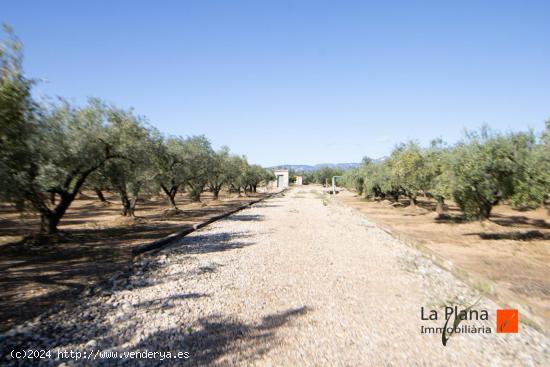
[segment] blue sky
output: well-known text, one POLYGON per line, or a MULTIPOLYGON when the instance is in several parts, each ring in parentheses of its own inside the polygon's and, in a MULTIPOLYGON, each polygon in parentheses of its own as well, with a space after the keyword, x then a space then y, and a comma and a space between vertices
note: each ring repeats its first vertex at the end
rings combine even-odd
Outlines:
POLYGON ((251 162, 269 166, 284 163, 306 164, 359 161, 365 155, 375 158, 387 155, 395 144, 412 138, 425 144, 437 136, 454 143, 465 128, 474 129, 485 123, 498 130, 542 129, 550 113, 550 1, 189 1, 3 1, 0 6, 0 21, 11 24, 24 43, 26 72, 31 76, 46 79, 36 88, 39 95, 59 95, 79 103, 85 102, 87 96, 98 96, 124 107, 133 107, 162 132, 184 136, 205 133, 215 146, 228 145, 235 153, 246 154, 251 162))

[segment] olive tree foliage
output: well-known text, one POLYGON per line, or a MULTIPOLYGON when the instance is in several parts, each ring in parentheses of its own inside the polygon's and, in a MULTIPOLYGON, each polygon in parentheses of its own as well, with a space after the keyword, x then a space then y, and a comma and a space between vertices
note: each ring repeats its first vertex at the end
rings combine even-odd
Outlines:
POLYGON ((2 147, 0 154, 0 174, 2 181, 1 195, 3 200, 14 203, 20 210, 33 210, 41 215, 41 234, 56 234, 59 222, 89 177, 110 160, 119 159, 121 155, 117 148, 117 138, 103 105, 98 99, 91 99, 85 107, 76 108, 63 101, 53 105, 40 105, 32 99, 31 93, 32 81, 25 78, 22 69, 22 57, 20 44, 8 29, 9 39, 1 44, 0 59, 0 111, 1 127, 0 138, 2 147))
POLYGON ((205 136, 194 136, 186 139, 183 146, 184 162, 182 167, 186 178, 186 183, 189 189, 189 194, 192 201, 200 202, 201 195, 208 183, 208 175, 212 162, 213 150, 209 141, 205 136))
MULTIPOLYGON (((546 127, 545 131, 541 135, 541 146, 537 152, 540 155, 541 167, 540 169, 542 173, 544 182, 550 187, 550 117, 546 122, 546 127)), ((547 205, 547 210, 549 216, 550 214, 550 205, 547 205)), ((550 191, 548 188, 547 194, 545 199, 548 199, 550 191)))
POLYGON ((263 168, 262 178, 261 183, 267 187, 271 181, 272 181, 276 180, 276 176, 272 169, 263 168))
POLYGON ((263 182, 266 184, 270 181, 275 179, 275 176, 273 172, 262 167, 258 165, 250 165, 247 170, 245 180, 245 192, 248 187, 248 192, 257 192, 257 188, 259 184, 263 182))
POLYGON ((346 187, 350 187, 354 189, 359 195, 363 195, 364 185, 364 180, 363 169, 359 168, 354 168, 346 170, 343 175, 344 177, 344 182, 346 187))
POLYGON ((230 152, 228 147, 224 146, 217 151, 213 152, 208 172, 208 187, 214 198, 214 200, 218 200, 220 192, 224 185, 229 185, 232 178, 232 168, 230 162, 230 152))
POLYGON ((33 160, 39 156, 38 147, 38 132, 41 128, 40 113, 37 105, 31 97, 31 89, 34 83, 23 75, 21 45, 19 41, 8 27, 4 25, 4 30, 8 38, 0 43, 0 179, 0 198, 4 201, 14 202, 21 210, 29 203, 27 192, 32 179, 38 169, 33 160))
MULTIPOLYGON (((546 127, 544 131, 541 135, 541 145, 536 152, 539 157, 539 161, 541 165, 540 170, 539 170, 543 176, 542 179, 547 187, 550 186, 550 117, 546 122, 546 127)), ((550 193, 550 189, 546 189, 547 193, 546 198, 548 198, 548 194, 550 193)), ((548 209, 550 215, 550 205, 548 209)))
POLYGON ((89 176, 109 160, 119 156, 110 138, 109 125, 97 101, 91 100, 87 106, 75 109, 65 102, 47 106, 40 105, 32 99, 31 92, 33 81, 25 77, 22 68, 21 45, 7 28, 8 40, 1 43, 0 51, 0 139, 2 147, 0 155, 0 177, 2 181, 1 195, 3 200, 14 203, 20 210, 32 210, 38 212, 41 218, 41 234, 53 234, 57 232, 58 224, 89 176))
POLYGON ((540 140, 541 140, 542 149, 545 154, 546 160, 550 160, 550 118, 548 118, 545 123, 545 130, 542 132, 540 140))
POLYGON ((489 217, 494 206, 504 201, 516 207, 527 208, 539 207, 543 203, 550 190, 550 122, 547 122, 546 130, 538 137, 532 131, 502 134, 493 132, 484 126, 480 131, 467 132, 462 140, 453 146, 448 146, 440 139, 434 140, 428 148, 421 148, 417 143, 408 143, 397 146, 387 160, 375 164, 366 158, 360 168, 346 174, 348 186, 368 197, 391 198, 396 201, 404 194, 413 205, 417 196, 420 192, 437 200, 436 210, 440 215, 444 213, 444 201, 450 199, 455 201, 467 217, 485 219, 489 217))
POLYGON ((313 182, 321 184, 331 184, 333 176, 341 176, 344 174, 344 170, 338 168, 326 167, 322 167, 305 175, 308 182, 313 182))
POLYGON ((156 138, 152 145, 151 161, 156 171, 155 180, 160 189, 167 197, 169 207, 172 209, 177 209, 175 198, 181 187, 185 185, 186 181, 185 158, 185 140, 180 137, 170 137, 166 138, 156 138))
POLYGON ((390 197, 397 201, 399 197, 400 189, 396 180, 391 174, 390 168, 386 161, 376 163, 369 159, 364 159, 361 169, 362 169, 364 176, 364 195, 367 197, 384 199, 390 197))
POLYGON ((493 207, 506 199, 516 206, 529 207, 541 205, 550 188, 547 174, 543 170, 545 158, 544 154, 540 155, 541 147, 537 145, 535 136, 532 132, 522 133, 496 134, 485 128, 479 133, 471 132, 455 147, 451 169, 453 178, 453 197, 465 214, 482 218, 489 218, 493 207))
POLYGON ((135 115, 132 110, 125 110, 112 107, 107 109, 108 119, 111 125, 111 136, 115 141, 121 159, 112 160, 103 165, 100 170, 100 174, 108 180, 110 188, 118 194, 122 205, 121 215, 133 217, 140 193, 144 192, 155 193, 155 187, 154 180, 158 171, 152 163, 152 158, 155 152, 154 148, 158 143, 160 139, 156 131, 148 127, 141 117, 135 115))
POLYGON ((249 165, 245 157, 237 156, 235 155, 230 158, 228 165, 230 172, 228 179, 230 190, 237 192, 240 197, 241 195, 241 190, 246 188, 247 184, 247 177, 249 169, 249 165))
POLYGON ((26 77, 23 71, 21 44, 9 27, 3 27, 6 35, 0 43, 0 147, 0 200, 14 204, 19 211, 33 211, 41 216, 41 234, 53 234, 57 232, 60 221, 79 192, 85 188, 94 190, 101 201, 105 200, 103 190, 115 191, 120 197, 123 215, 134 216, 136 205, 142 193, 158 194, 160 189, 167 195, 170 206, 176 208, 175 195, 184 185, 188 186, 192 199, 198 201, 207 183, 217 196, 222 185, 244 188, 248 187, 254 190, 260 177, 260 168, 250 167, 244 158, 230 157, 227 148, 214 153, 209 142, 204 136, 192 137, 185 139, 174 137, 164 138, 141 117, 136 115, 132 110, 123 110, 107 104, 98 99, 90 99, 85 106, 75 107, 63 100, 51 104, 37 103, 32 96, 33 80, 26 77))
POLYGON ((26 155, 20 165, 13 167, 8 173, 8 183, 11 187, 11 192, 8 198, 17 204, 27 206, 41 215, 41 233, 56 234, 59 222, 83 186, 88 177, 110 160, 121 157, 116 145, 115 137, 103 111, 97 101, 92 100, 86 107, 74 108, 64 102, 41 111, 40 123, 35 125, 32 133, 26 141, 26 155))
POLYGON ((409 198, 411 205, 416 205, 416 197, 420 191, 425 191, 429 183, 428 171, 422 150, 418 144, 414 142, 400 145, 393 150, 387 163, 389 168, 392 181, 400 190, 403 194, 409 198))
POLYGON ((111 204, 105 197, 104 192, 109 190, 109 180, 101 174, 99 170, 92 173, 88 178, 84 186, 84 189, 88 189, 94 191, 95 194, 100 202, 104 204, 111 204))
POLYGON ((513 159, 515 163, 515 171, 513 175, 513 191, 509 199, 510 203, 516 207, 527 208, 533 208, 537 207, 544 202, 550 190, 550 141, 544 141, 550 137, 546 137, 550 129, 550 121, 547 121, 547 127, 545 132, 541 136, 540 140, 541 144, 536 144, 536 138, 532 132, 525 134, 517 134, 511 138, 513 145, 515 149, 513 159))
POLYGON ((423 152, 425 162, 426 176, 426 185, 423 189, 427 195, 433 197, 436 201, 436 212, 441 216, 445 214, 445 209, 444 204, 447 199, 451 198, 451 188, 452 178, 450 174, 451 150, 443 141, 442 139, 436 139, 431 142, 430 147, 423 152))

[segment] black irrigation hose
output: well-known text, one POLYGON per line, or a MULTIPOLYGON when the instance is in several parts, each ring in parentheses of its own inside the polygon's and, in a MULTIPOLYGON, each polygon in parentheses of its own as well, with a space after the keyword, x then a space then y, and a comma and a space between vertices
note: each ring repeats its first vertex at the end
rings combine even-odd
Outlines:
POLYGON ((158 250, 174 241, 182 238, 195 231, 221 219, 225 218, 264 200, 271 198, 279 194, 283 193, 286 189, 279 192, 270 194, 262 198, 250 202, 244 205, 225 213, 212 217, 205 221, 171 234, 165 237, 147 244, 137 247, 132 250, 132 256, 136 256, 148 252, 155 250, 158 250))

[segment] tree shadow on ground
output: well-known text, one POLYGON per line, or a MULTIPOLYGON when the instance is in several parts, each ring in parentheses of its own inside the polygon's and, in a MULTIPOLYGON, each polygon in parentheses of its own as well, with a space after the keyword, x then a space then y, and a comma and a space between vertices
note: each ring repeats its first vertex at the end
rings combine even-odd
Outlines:
MULTIPOLYGON (((124 242, 138 239, 146 242, 158 238, 162 229, 151 227, 141 227, 138 232, 129 232, 118 236, 113 232, 109 247, 107 242, 98 246, 95 241, 91 243, 61 243, 50 246, 27 246, 19 244, 2 245, 2 253, 0 287, 0 332, 4 331, 16 324, 34 317, 59 303, 70 302, 87 287, 102 284, 114 274, 130 266, 132 258, 131 253, 132 246, 124 242)), ((223 233, 198 235, 185 238, 175 243, 176 251, 192 254, 227 251, 251 245, 254 243, 244 240, 251 235, 244 233, 223 233)), ((109 230, 89 229, 79 231, 78 235, 82 235, 91 238, 96 237, 96 241, 108 241, 109 230)), ((149 268, 156 266, 152 261, 149 268)))
POLYGON ((530 231, 519 231, 503 233, 468 233, 464 235, 471 236, 479 236, 479 238, 486 240, 514 240, 523 241, 546 240, 550 240, 550 233, 545 233, 535 230, 530 231))
MULTIPOLYGON (((550 223, 549 223, 542 219, 534 219, 522 216, 495 214, 491 214, 489 221, 496 224, 504 227, 523 228, 531 228, 550 229, 550 223)), ((465 223, 475 221, 475 218, 469 218, 463 214, 455 214, 447 213, 434 219, 436 223, 465 223)), ((533 232, 537 232, 535 229, 526 233, 533 232)), ((535 233, 533 234, 536 238, 539 235, 535 233)))
MULTIPOLYGON (((60 241, 45 243, 38 238, 39 219, 37 215, 18 216, 13 206, 0 203, 0 246, 1 254, 0 259, 0 295, 0 332, 33 317, 58 304, 72 299, 88 286, 99 284, 131 264, 133 249, 180 231, 218 215, 238 208, 247 203, 264 195, 257 194, 244 198, 228 198, 224 201, 210 201, 208 205, 198 208, 188 198, 178 195, 179 214, 168 216, 164 214, 165 198, 141 200, 138 206, 139 220, 133 220, 119 216, 120 206, 116 195, 106 195, 113 205, 105 205, 98 202, 85 202, 86 198, 96 199, 93 195, 80 197, 62 219, 60 241)), ((235 242, 228 246, 210 246, 203 251, 217 251, 246 246, 235 242)))
MULTIPOLYGON (((12 348, 30 348, 39 344, 47 349, 53 348, 74 349, 76 345, 83 344, 94 341, 94 349, 109 350, 188 351, 191 357, 186 363, 190 365, 222 365, 226 363, 242 364, 257 358, 269 350, 276 337, 276 329, 288 323, 294 318, 305 314, 310 310, 306 307, 287 310, 264 317, 260 323, 245 323, 236 316, 213 315, 195 320, 182 321, 178 317, 174 321, 174 326, 168 329, 154 331, 150 334, 146 320, 133 319, 136 309, 147 310, 146 315, 163 315, 178 307, 192 307, 194 300, 210 296, 202 293, 184 293, 123 306, 117 304, 103 308, 107 295, 139 287, 149 287, 158 282, 168 281, 167 277, 149 279, 143 278, 141 274, 159 268, 172 261, 181 261, 177 258, 167 258, 161 253, 156 256, 147 256, 134 267, 131 278, 144 281, 132 282, 128 288, 129 277, 122 275, 124 282, 118 283, 119 278, 114 280, 111 289, 101 288, 97 297, 89 298, 81 295, 67 310, 72 317, 54 315, 38 325, 30 332, 10 338, 8 343, 0 339, 0 356, 6 356, 12 348), (136 331, 138 327, 146 332, 136 338, 136 331)), ((209 233, 197 233, 179 241, 171 250, 175 253, 191 254, 218 251, 225 251, 255 244, 245 240, 252 235, 245 232, 231 233, 227 232, 209 233)), ((145 365, 181 365, 183 360, 144 360, 145 365)), ((127 360, 122 364, 134 364, 136 360, 127 360)), ((61 272, 57 275, 61 280, 65 274, 61 272)), ((117 297, 118 302, 124 301, 125 297, 117 297)), ((50 276, 43 281, 52 281, 50 276)), ((96 364, 107 364, 103 361, 96 364)))
POLYGON ((472 219, 467 217, 467 216, 461 214, 457 215, 454 215, 446 213, 446 214, 441 215, 434 218, 434 222, 438 224, 454 224, 467 223, 472 221, 472 219))
MULTIPOLYGON (((519 215, 509 215, 497 213, 491 213, 490 221, 501 226, 510 227, 536 228, 545 229, 550 229, 550 223, 542 219, 534 219, 519 215)), ((476 219, 464 215, 458 206, 454 203, 445 203, 444 208, 445 214, 435 218, 435 223, 463 223, 472 221, 476 219)), ((423 198, 419 198, 416 205, 431 212, 436 212, 436 201, 423 198)), ((409 206, 409 201, 400 200, 399 203, 393 203, 393 207, 405 207, 409 206)), ((417 215, 423 215, 426 213, 420 213, 416 214, 404 214, 404 216, 417 215)), ((515 209, 518 211, 528 211, 525 209, 515 209)))
POLYGON ((542 219, 534 219, 528 218, 524 216, 506 216, 498 214, 492 214, 491 217, 491 221, 499 225, 509 227, 534 227, 544 229, 550 229, 550 223, 548 223, 542 219))
MULTIPOLYGON (((218 315, 198 319, 190 328, 183 325, 154 333, 136 345, 135 349, 185 351, 189 352, 190 357, 187 363, 194 366, 207 366, 240 365, 251 363, 269 351, 270 347, 275 342, 277 329, 291 322, 294 318, 305 315, 310 309, 306 307, 300 307, 286 310, 282 312, 264 316, 259 324, 246 323, 239 321, 237 317, 229 317, 218 315)), ((168 364, 179 365, 182 361, 168 361, 168 364)))
MULTIPOLYGON (((157 278, 144 277, 143 274, 160 268, 173 261, 181 261, 181 258, 169 261, 161 253, 154 255, 146 255, 135 263, 131 272, 120 273, 115 277, 99 282, 97 287, 91 289, 94 297, 89 298, 84 294, 77 296, 83 285, 70 283, 74 280, 74 274, 59 272, 41 277, 29 275, 23 269, 20 274, 12 274, 18 281, 39 282, 49 285, 53 283, 69 287, 49 295, 19 299, 16 294, 8 294, 0 300, 4 319, 20 316, 16 312, 22 309, 27 320, 32 310, 38 314, 47 310, 47 315, 52 315, 47 322, 36 325, 32 333, 9 339, 9 344, 0 339, 0 356, 5 357, 10 352, 4 348, 26 347, 30 349, 34 345, 45 345, 44 340, 61 340, 67 345, 48 345, 48 348, 61 347, 70 347, 69 343, 75 345, 112 333, 112 340, 104 344, 105 349, 111 348, 118 341, 120 345, 127 342, 133 337, 132 328, 138 322, 131 319, 135 309, 143 309, 153 313, 158 312, 163 313, 197 299, 210 296, 203 293, 191 293, 172 295, 165 298, 159 298, 135 304, 128 302, 129 312, 119 316, 120 304, 114 304, 110 307, 104 308, 105 297, 130 289, 151 287, 158 283, 172 280, 182 276, 178 274, 157 278), (64 312, 63 306, 70 312, 78 313, 78 317, 68 320, 63 320, 63 316, 58 317, 57 312, 64 312), (59 296, 67 301, 52 308, 48 302, 52 296, 59 296), (118 326, 119 324, 127 325, 127 330, 121 332, 118 326), (41 308, 44 301, 50 308, 41 308), (27 307, 33 308, 30 312, 27 307)), ((200 253, 229 250, 253 244, 254 242, 244 242, 239 239, 251 237, 247 232, 232 233, 223 232, 211 234, 202 234, 186 238, 173 249, 173 253, 200 253)), ((186 276, 200 276, 209 271, 214 271, 219 264, 209 264, 199 265, 197 269, 201 271, 186 276)), ((168 350, 160 345, 156 350, 168 350)))
MULTIPOLYGON (((226 315, 216 314, 194 320, 184 320, 174 316, 173 326, 167 329, 155 330, 155 326, 148 327, 148 320, 133 318, 139 308, 147 310, 146 315, 166 315, 167 311, 176 307, 185 307, 184 303, 209 295, 191 293, 173 296, 133 305, 129 310, 120 315, 120 308, 95 308, 96 315, 84 310, 78 318, 61 318, 43 323, 31 332, 13 335, 8 342, 0 342, 0 360, 18 362, 10 359, 9 354, 12 349, 22 350, 39 346, 45 349, 82 350, 76 346, 86 344, 93 340, 93 350, 126 352, 135 351, 189 352, 189 359, 141 359, 139 364, 147 366, 170 365, 215 366, 248 364, 262 357, 277 341, 277 329, 289 324, 295 319, 312 311, 309 307, 292 308, 265 316, 258 322, 246 323, 239 319, 238 315, 226 315)), ((94 361, 79 361, 85 365, 111 365, 112 361, 107 359, 94 361)), ((119 361, 124 365, 134 365, 138 360, 129 358, 119 361)), ((56 362, 69 362, 69 360, 60 360, 56 362)))
POLYGON ((166 249, 174 250, 178 253, 191 254, 200 254, 214 252, 222 252, 241 248, 255 244, 255 242, 245 240, 253 236, 247 232, 240 232, 236 233, 230 232, 204 233, 200 233, 189 236, 183 238, 166 247, 166 249))

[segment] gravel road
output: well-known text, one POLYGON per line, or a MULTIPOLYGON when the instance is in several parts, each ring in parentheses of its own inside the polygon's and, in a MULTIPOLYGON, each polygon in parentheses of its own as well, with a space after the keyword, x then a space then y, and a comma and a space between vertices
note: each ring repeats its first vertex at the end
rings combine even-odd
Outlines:
MULTIPOLYGON (((325 198, 319 188, 304 186, 263 202, 194 233, 160 252, 139 258, 131 271, 81 299, 75 304, 14 329, 0 338, 0 353, 5 354, 17 348, 56 348, 93 353, 97 350, 114 352, 123 350, 189 352, 189 359, 154 360, 141 358, 142 365, 174 364, 198 365, 305 366, 443 365, 467 366, 478 365, 550 365, 550 338, 521 323, 518 334, 497 334, 495 327, 496 304, 484 297, 474 306, 474 310, 488 310, 489 320, 464 321, 461 325, 491 328, 491 333, 457 334, 443 347, 440 334, 421 334, 421 326, 442 327, 445 321, 441 312, 444 305, 458 304, 462 308, 478 299, 478 294, 422 256, 418 251, 401 243, 360 215, 325 198), (421 321, 421 308, 439 310, 438 321, 421 321)), ((77 365, 137 364, 137 359, 94 359, 73 362, 77 365)), ((74 363, 69 359, 41 360, 45 364, 74 363)))

